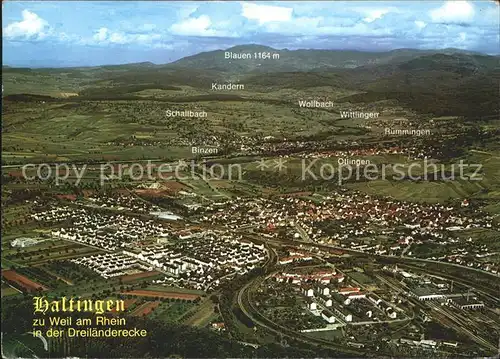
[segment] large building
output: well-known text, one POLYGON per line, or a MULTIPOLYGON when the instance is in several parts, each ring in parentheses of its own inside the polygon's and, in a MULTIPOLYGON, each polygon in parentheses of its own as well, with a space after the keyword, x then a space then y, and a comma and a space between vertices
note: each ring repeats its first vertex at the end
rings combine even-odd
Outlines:
POLYGON ((348 313, 343 307, 342 309, 333 307, 333 310, 336 315, 346 322, 352 322, 353 319, 352 314, 348 313))
POLYGON ((334 315, 330 310, 326 309, 322 311, 321 316, 329 323, 333 323, 337 320, 336 319, 334 315))
POLYGON ((455 298, 451 298, 448 302, 452 305, 463 310, 472 309, 480 309, 484 307, 484 303, 478 300, 477 297, 473 296, 468 296, 466 295, 461 297, 455 298))
POLYGON ((411 291, 412 295, 416 297, 417 299, 421 301, 434 300, 443 299, 446 297, 445 294, 439 293, 439 291, 430 287, 426 286, 420 286, 422 287, 417 287, 412 289, 411 291))

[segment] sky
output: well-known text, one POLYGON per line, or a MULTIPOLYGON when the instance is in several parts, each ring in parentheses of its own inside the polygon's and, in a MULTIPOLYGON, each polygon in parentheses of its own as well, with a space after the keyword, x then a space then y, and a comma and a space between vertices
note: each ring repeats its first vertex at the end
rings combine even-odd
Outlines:
POLYGON ((491 54, 500 54, 500 18, 499 5, 493 1, 439 1, 426 0, 422 1, 253 1, 206 1, 154 2, 144 1, 108 2, 86 1, 2 1, 3 65, 30 67, 90 66, 141 62, 166 63, 201 52, 227 48, 243 44, 260 44, 279 49, 345 49, 365 51, 385 51, 402 48, 431 49, 455 48, 491 54))

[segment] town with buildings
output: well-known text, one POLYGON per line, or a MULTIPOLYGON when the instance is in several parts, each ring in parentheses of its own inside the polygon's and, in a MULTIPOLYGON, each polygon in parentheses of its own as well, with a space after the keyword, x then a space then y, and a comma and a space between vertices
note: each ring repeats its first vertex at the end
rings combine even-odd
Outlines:
POLYGON ((11 239, 5 259, 14 263, 35 263, 36 267, 14 267, 4 275, 5 284, 21 291, 33 288, 55 294, 70 290, 91 295, 119 295, 130 303, 132 317, 138 313, 151 318, 177 316, 187 323, 194 317, 222 338, 237 332, 235 325, 251 328, 244 341, 257 346, 259 332, 279 333, 318 345, 327 345, 349 351, 379 353, 430 353, 434 355, 468 353, 490 353, 495 347, 495 330, 500 329, 499 304, 493 285, 499 269, 496 243, 473 239, 474 233, 498 232, 498 220, 467 199, 443 204, 421 203, 377 196, 342 188, 328 191, 307 191, 267 196, 222 195, 221 189, 200 191, 206 184, 201 177, 192 182, 200 187, 178 186, 175 191, 166 191, 170 183, 146 182, 97 194, 91 191, 76 195, 58 193, 52 198, 41 196, 23 202, 30 213, 13 223, 29 224, 30 231, 11 239), (152 200, 151 192, 168 197, 170 206, 152 200), (162 301, 180 301, 179 309, 158 306, 162 301))

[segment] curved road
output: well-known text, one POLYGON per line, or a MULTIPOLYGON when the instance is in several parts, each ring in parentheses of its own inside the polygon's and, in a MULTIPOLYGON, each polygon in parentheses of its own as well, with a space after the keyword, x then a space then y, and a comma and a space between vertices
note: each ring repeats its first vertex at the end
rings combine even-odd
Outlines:
MULTIPOLYGON (((335 345, 325 340, 317 339, 305 336, 297 332, 270 321, 271 320, 265 320, 257 319, 253 316, 245 305, 244 300, 246 294, 248 299, 248 291, 253 287, 258 286, 259 282, 257 282, 263 278, 259 277, 243 286, 238 293, 237 300, 238 305, 246 316, 252 320, 256 324, 279 335, 283 335, 310 345, 320 346, 340 352, 362 356, 366 354, 366 353, 348 348, 339 345, 335 345)), ((255 311, 255 308, 251 308, 252 311, 255 311)), ((250 304, 251 307, 251 302, 247 299, 250 304)))

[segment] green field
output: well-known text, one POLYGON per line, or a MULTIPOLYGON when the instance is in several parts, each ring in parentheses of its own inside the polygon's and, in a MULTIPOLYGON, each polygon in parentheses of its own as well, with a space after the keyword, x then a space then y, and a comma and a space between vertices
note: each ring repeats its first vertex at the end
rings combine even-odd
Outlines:
POLYGON ((195 304, 184 302, 162 302, 148 317, 153 319, 157 319, 163 321, 175 323, 176 322, 180 322, 183 315, 196 306, 195 304))
POLYGON ((20 291, 16 289, 8 284, 3 282, 3 280, 2 279, 1 288, 1 295, 2 297, 6 297, 20 294, 20 291))
POLYGON ((203 295, 207 294, 204 291, 192 289, 175 287, 170 286, 156 285, 150 285, 143 289, 147 290, 158 291, 168 292, 181 293, 192 294, 203 295))

